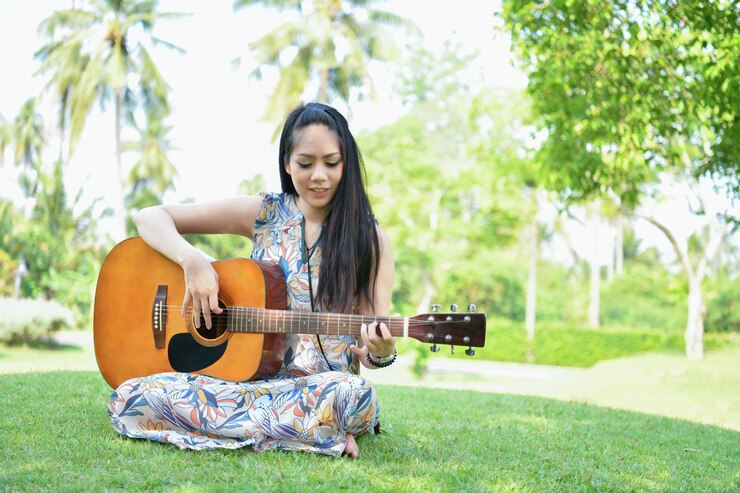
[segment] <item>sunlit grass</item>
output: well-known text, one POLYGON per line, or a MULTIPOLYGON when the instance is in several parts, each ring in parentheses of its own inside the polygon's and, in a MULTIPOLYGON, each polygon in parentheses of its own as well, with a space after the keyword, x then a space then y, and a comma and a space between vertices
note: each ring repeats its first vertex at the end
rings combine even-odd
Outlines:
POLYGON ((0 374, 8 373, 31 372, 61 370, 97 370, 94 353, 92 347, 83 347, 72 345, 37 345, 33 347, 23 346, 6 346, 0 343, 0 374))
POLYGON ((378 385, 384 434, 359 438, 360 460, 354 461, 298 453, 235 451, 183 452, 170 446, 121 438, 110 428, 105 407, 110 389, 96 372, 57 372, 0 375, 2 398, 0 402, 0 456, 4 465, 0 475, 0 489, 59 491, 141 490, 162 491, 623 491, 656 489, 663 491, 718 491, 735 489, 740 482, 738 432, 676 420, 540 398, 498 394, 378 385))

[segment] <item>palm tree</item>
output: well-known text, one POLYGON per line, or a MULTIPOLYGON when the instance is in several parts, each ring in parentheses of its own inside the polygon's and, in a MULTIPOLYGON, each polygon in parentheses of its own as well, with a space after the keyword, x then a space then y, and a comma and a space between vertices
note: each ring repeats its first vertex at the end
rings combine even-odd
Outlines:
POLYGON ((158 0, 92 0, 83 7, 57 11, 41 23, 39 30, 49 41, 36 52, 36 57, 41 61, 40 74, 49 74, 48 86, 55 85, 62 98, 61 122, 70 122, 70 154, 72 154, 94 102, 99 101, 101 106, 113 99, 115 110, 116 176, 118 195, 113 211, 118 217, 114 239, 121 240, 125 235, 125 214, 121 170, 121 134, 124 112, 130 119, 136 107, 168 109, 167 97, 169 88, 153 61, 146 46, 150 44, 162 44, 182 52, 180 48, 154 37, 152 32, 157 20, 180 17, 185 14, 157 12, 158 0))
POLYGON ((42 168, 41 153, 45 145, 43 122, 41 117, 37 110, 37 98, 29 98, 22 106, 10 129, 10 138, 13 142, 15 150, 14 157, 14 164, 23 166, 22 184, 26 196, 30 197, 34 196, 42 175, 42 168))
POLYGON ((4 116, 0 113, 0 168, 4 167, 5 159, 5 151, 11 141, 12 133, 12 124, 6 120, 4 116))
MULTIPOLYGON (((126 199, 128 207, 137 209, 161 203, 165 192, 174 188, 174 179, 177 175, 177 169, 167 154, 175 148, 168 134, 172 130, 172 126, 164 124, 165 114, 149 111, 146 115, 146 126, 141 126, 132 121, 139 135, 138 140, 122 142, 124 152, 134 152, 139 154, 139 158, 132 168, 127 179, 126 188, 131 191, 126 199)), ((133 223, 127 223, 127 230, 134 232, 133 223)))
POLYGON ((318 90, 315 97, 319 102, 328 103, 336 99, 348 102, 351 89, 369 87, 369 94, 374 94, 367 66, 371 60, 388 61, 396 59, 398 52, 385 26, 409 26, 408 21, 394 14, 371 8, 372 0, 234 0, 234 9, 239 10, 255 4, 293 10, 300 14, 297 19, 283 24, 250 45, 260 65, 253 73, 260 78, 262 65, 275 66, 280 70, 280 79, 268 105, 265 117, 268 121, 282 121, 289 111, 299 103, 310 81, 318 82, 318 90), (297 49, 290 60, 284 63, 283 59, 290 56, 290 51, 297 49))
POLYGON ((41 74, 52 69, 53 74, 46 84, 44 90, 53 92, 58 100, 59 106, 57 124, 60 134, 59 159, 64 159, 64 146, 66 138, 66 132, 70 118, 70 100, 75 88, 79 81, 81 73, 85 70, 90 58, 89 54, 83 52, 83 40, 79 39, 74 42, 56 44, 52 43, 47 44, 36 52, 35 56, 39 59, 43 60, 41 68, 37 71, 37 75, 41 74))

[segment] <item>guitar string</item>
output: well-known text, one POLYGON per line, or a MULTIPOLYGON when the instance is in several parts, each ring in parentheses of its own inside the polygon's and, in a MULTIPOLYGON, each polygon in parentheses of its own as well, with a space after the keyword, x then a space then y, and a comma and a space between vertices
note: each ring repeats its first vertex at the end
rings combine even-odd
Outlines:
MULTIPOLYGON (((273 313, 278 312, 287 314, 286 316, 293 321, 307 315, 319 315, 345 317, 351 320, 354 318, 360 318, 364 315, 350 314, 343 314, 312 312, 292 312, 294 311, 252 307, 234 307, 243 310, 262 310, 266 312, 273 313)), ((468 321, 462 320, 436 320, 432 321, 422 320, 417 320, 409 318, 409 325, 428 325, 431 323, 443 324, 468 323, 468 321)), ((179 315, 183 305, 169 305, 162 305, 167 315, 174 313, 179 315)), ((387 319, 391 322, 403 323, 405 317, 381 316, 374 317, 380 320, 387 319)), ((193 312, 192 308, 188 307, 186 316, 191 316, 193 312)), ((223 314, 212 313, 212 316, 217 318, 223 314)), ((364 316, 369 318, 374 316, 368 315, 364 316)), ((226 311, 230 310, 227 306, 226 311)), ((446 314, 441 315, 446 316, 446 314)))

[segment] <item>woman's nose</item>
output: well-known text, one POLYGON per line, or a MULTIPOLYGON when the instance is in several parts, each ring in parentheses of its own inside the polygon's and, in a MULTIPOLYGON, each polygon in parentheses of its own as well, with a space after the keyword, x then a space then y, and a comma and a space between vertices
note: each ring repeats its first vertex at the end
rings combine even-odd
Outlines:
POLYGON ((315 166, 313 170, 313 172, 311 176, 312 180, 317 181, 323 180, 326 176, 326 170, 324 165, 322 164, 318 164, 320 165, 315 166))

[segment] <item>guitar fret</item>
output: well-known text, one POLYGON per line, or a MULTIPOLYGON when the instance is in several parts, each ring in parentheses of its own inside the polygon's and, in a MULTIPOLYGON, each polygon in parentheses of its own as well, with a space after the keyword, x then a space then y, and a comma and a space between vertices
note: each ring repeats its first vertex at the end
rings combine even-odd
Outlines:
POLYGON ((247 307, 229 307, 227 313, 227 330, 231 332, 252 333, 280 333, 284 334, 307 333, 326 336, 335 335, 352 335, 359 338, 361 325, 368 325, 374 322, 386 324, 392 336, 399 337, 408 337, 408 322, 406 318, 389 316, 379 317, 373 315, 357 314, 344 314, 281 310, 247 307))

